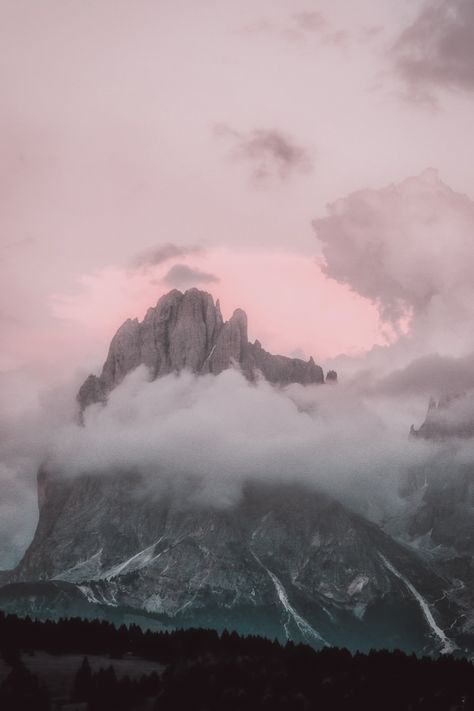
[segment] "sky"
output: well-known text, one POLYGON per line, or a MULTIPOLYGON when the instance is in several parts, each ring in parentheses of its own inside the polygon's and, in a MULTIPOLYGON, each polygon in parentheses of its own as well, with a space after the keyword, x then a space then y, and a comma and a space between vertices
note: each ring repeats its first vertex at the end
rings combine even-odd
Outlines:
POLYGON ((309 358, 338 370, 340 377, 364 377, 377 390, 418 390, 423 398, 439 384, 455 382, 457 361, 465 368, 474 349, 474 277, 471 273, 474 254, 474 9, 470 0, 247 0, 236 3, 220 0, 68 0, 0 0, 0 369, 4 482, 6 517, 13 516, 11 501, 34 502, 30 483, 36 459, 23 451, 18 460, 18 434, 56 395, 53 422, 69 408, 68 396, 87 372, 99 370, 112 335, 127 317, 140 317, 169 289, 199 286, 220 299, 225 318, 238 306, 249 314, 249 334, 270 351, 309 358))
POLYGON ((474 23, 469 2, 394 2, 390 0, 295 2, 171 2, 154 0, 78 2, 0 2, 1 135, 0 192, 2 371, 25 369, 41 376, 99 365, 114 331, 127 316, 140 316, 167 289, 195 284, 220 297, 225 316, 239 306, 249 311, 251 333, 272 350, 287 353, 301 351, 322 361, 342 353, 359 353, 391 337, 371 297, 329 277, 321 267, 322 247, 312 223, 327 216, 329 207, 354 192, 396 185, 433 167, 452 190, 474 197, 474 145, 470 138, 474 116, 472 55, 469 43, 474 23), (150 269, 144 257, 170 244, 184 251, 150 269), (192 270, 188 279, 168 273, 184 264, 192 270), (453 57, 449 41, 459 48, 453 57))

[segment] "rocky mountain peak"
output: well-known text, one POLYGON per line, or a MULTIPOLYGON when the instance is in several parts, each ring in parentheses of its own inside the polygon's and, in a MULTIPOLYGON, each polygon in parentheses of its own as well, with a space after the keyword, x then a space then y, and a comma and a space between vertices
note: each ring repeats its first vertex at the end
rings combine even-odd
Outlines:
POLYGON ((430 398, 424 422, 417 430, 412 424, 409 435, 426 439, 441 440, 453 437, 470 438, 474 436, 474 419, 472 414, 471 395, 467 393, 447 392, 438 401, 432 396, 430 398))
POLYGON ((82 411, 90 404, 105 401, 108 395, 130 371, 143 364, 148 367, 155 378, 186 369, 197 374, 217 374, 231 367, 238 367, 248 379, 253 380, 259 372, 271 383, 278 384, 300 383, 307 384, 325 382, 322 370, 311 357, 308 362, 295 358, 271 354, 264 350, 259 341, 249 343, 247 315, 243 310, 238 308, 227 322, 223 320, 218 299, 214 304, 213 296, 206 292, 193 288, 184 292, 174 289, 160 298, 155 306, 148 310, 142 322, 137 319, 128 319, 117 331, 111 342, 106 360, 100 376, 90 375, 79 390, 78 399, 82 411))

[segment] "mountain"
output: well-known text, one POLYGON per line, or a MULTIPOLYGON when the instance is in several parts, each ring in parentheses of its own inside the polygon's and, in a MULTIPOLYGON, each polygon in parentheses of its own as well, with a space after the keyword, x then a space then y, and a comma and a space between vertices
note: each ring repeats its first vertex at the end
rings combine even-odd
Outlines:
POLYGON ((417 500, 417 504, 413 510, 408 533, 413 536, 429 538, 434 548, 442 550, 445 557, 451 552, 462 557, 470 557, 474 548, 474 467, 470 462, 470 457, 454 457, 455 452, 469 444, 466 440, 474 437, 474 411, 472 393, 446 396, 437 402, 431 397, 424 423, 417 429, 411 427, 411 436, 438 443, 439 449, 437 455, 432 458, 429 468, 412 468, 404 485, 404 494, 408 499, 417 500))
MULTIPOLYGON (((407 541, 401 542, 323 492, 294 483, 246 481, 240 499, 230 507, 206 504, 171 484, 154 493, 135 471, 101 476, 86 474, 72 478, 43 467, 38 474, 39 521, 32 544, 0 593, 1 608, 57 616, 59 608, 103 616, 106 609, 117 618, 130 614, 168 626, 205 626, 307 642, 316 647, 344 645, 354 649, 395 646, 409 651, 440 652, 474 648, 473 631, 465 621, 466 600, 452 593, 453 579, 407 541)), ((229 367, 237 366, 250 381, 262 376, 277 386, 289 383, 323 383, 323 371, 313 362, 272 355, 248 340, 246 315, 238 309, 225 324, 211 295, 193 289, 184 293, 173 291, 161 298, 156 307, 149 310, 143 322, 127 321, 114 336, 100 376, 89 376, 77 395, 81 411, 91 403, 106 402, 107 396, 131 370, 144 363, 156 378, 187 368, 197 374, 217 374, 229 367)), ((336 381, 335 372, 327 381, 336 381)))
POLYGON ((197 374, 218 374, 234 365, 251 381, 260 373, 271 383, 285 385, 290 383, 317 384, 325 382, 321 367, 316 365, 312 357, 306 362, 300 359, 271 354, 264 350, 258 340, 253 343, 248 342, 247 327, 247 317, 244 311, 238 308, 227 322, 223 321, 218 300, 215 304, 211 295, 197 289, 191 289, 183 293, 175 289, 163 296, 154 308, 150 308, 141 324, 137 319, 126 321, 119 329, 111 341, 109 352, 100 376, 90 375, 79 390, 78 400, 82 409, 93 403, 105 401, 108 393, 122 381, 126 374, 143 364, 149 368, 154 378, 187 369, 197 374))
POLYGON ((474 549, 474 467, 470 462, 472 456, 456 456, 457 452, 469 445, 469 439, 474 436, 474 410, 471 392, 447 395, 439 400, 430 399, 425 419, 418 429, 411 427, 410 435, 437 444, 428 465, 412 467, 401 487, 401 494, 406 502, 405 513, 400 520, 389 521, 384 529, 419 553, 447 582, 447 595, 462 610, 460 619, 463 632, 472 635, 474 631, 474 563, 472 553, 474 549))
POLYGON ((425 419, 421 426, 417 429, 412 425, 410 432, 411 436, 429 440, 440 441, 455 438, 465 439, 474 437, 474 404, 472 398, 472 393, 449 394, 437 401, 433 398, 430 399, 425 419))
POLYGON ((42 473, 40 479, 42 505, 36 536, 15 574, 14 581, 50 580, 73 583, 90 603, 137 609, 171 618, 175 625, 229 627, 246 633, 257 632, 282 639, 286 636, 321 646, 332 644, 368 649, 372 646, 394 646, 409 649, 451 650, 455 644, 442 629, 452 623, 450 605, 434 603, 443 596, 445 582, 417 557, 373 525, 325 495, 292 485, 248 485, 238 506, 222 509, 209 506, 183 507, 172 494, 150 498, 133 475, 111 479, 92 477, 65 480, 42 473), (439 626, 428 611, 434 605, 439 626))

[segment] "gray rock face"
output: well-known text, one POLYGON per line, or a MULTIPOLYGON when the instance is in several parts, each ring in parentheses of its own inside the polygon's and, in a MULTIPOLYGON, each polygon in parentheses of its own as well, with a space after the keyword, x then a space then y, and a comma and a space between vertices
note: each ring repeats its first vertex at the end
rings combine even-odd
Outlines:
POLYGON ((438 402, 431 398, 425 420, 417 430, 412 427, 411 436, 443 442, 445 446, 432 460, 428 469, 424 467, 421 471, 415 468, 411 471, 405 488, 405 496, 417 499, 417 504, 413 509, 407 533, 412 537, 429 536, 434 546, 441 546, 445 552, 449 549, 460 556, 471 555, 474 548, 474 467, 467 462, 457 461, 453 454, 460 441, 474 436, 474 429, 472 396, 458 395, 444 398, 438 402))
POLYGON ((183 293, 175 289, 162 297, 154 308, 149 309, 143 321, 127 320, 119 329, 113 338, 100 376, 90 375, 79 390, 78 398, 81 410, 93 403, 105 401, 108 393, 116 387, 130 371, 143 364, 149 368, 154 378, 187 369, 197 374, 217 374, 233 366, 239 367, 247 378, 254 379, 259 371, 271 383, 284 385, 295 382, 305 384, 324 382, 323 370, 311 359, 307 362, 299 359, 270 354, 262 348, 259 342, 249 343, 247 332, 247 318, 244 311, 237 309, 229 320, 224 324, 218 300, 215 304, 210 294, 196 289, 191 289, 183 293))
POLYGON ((87 602, 164 616, 168 624, 231 627, 237 630, 305 641, 315 646, 335 644, 368 649, 372 646, 397 646, 407 649, 441 649, 450 643, 434 633, 413 590, 431 607, 439 626, 446 629, 458 608, 443 603, 444 580, 433 573, 417 555, 405 549, 378 528, 322 493, 292 485, 247 484, 239 505, 223 508, 188 503, 170 491, 153 497, 136 476, 88 477, 66 480, 42 472, 40 518, 35 538, 15 573, 11 582, 58 581, 73 584, 87 602))
POLYGON ((406 502, 405 515, 387 523, 386 530, 410 546, 430 562, 431 566, 446 580, 446 596, 462 609, 458 624, 464 633, 472 635, 474 631, 474 466, 463 458, 456 458, 456 450, 465 440, 474 436, 474 427, 472 394, 452 394, 437 401, 430 399, 425 419, 417 430, 412 424, 410 436, 434 442, 438 445, 427 464, 409 469, 400 491, 406 502))
POLYGON ((455 462, 452 456, 446 460, 441 456, 437 459, 435 455, 429 465, 410 471, 407 482, 402 491, 407 503, 406 513, 401 519, 390 523, 386 530, 400 539, 428 561, 430 565, 445 581, 445 597, 460 609, 457 627, 464 634, 473 636, 474 629, 474 466, 455 462))

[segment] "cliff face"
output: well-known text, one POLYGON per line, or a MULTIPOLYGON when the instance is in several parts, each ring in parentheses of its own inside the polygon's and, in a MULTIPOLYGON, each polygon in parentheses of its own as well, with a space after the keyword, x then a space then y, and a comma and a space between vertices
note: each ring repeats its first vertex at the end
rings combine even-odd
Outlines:
POLYGON ((425 419, 418 429, 411 427, 410 434, 414 437, 443 444, 443 448, 432 458, 429 467, 414 468, 410 471, 402 491, 406 498, 412 502, 406 528, 404 532, 408 540, 422 541, 423 545, 440 558, 445 569, 451 567, 456 570, 456 577, 472 589, 473 572, 472 553, 474 542, 474 469, 471 463, 453 455, 456 449, 465 445, 464 441, 474 436, 474 423, 472 393, 446 396, 438 401, 430 399, 425 419))
POLYGON ((181 626, 205 625, 304 641, 318 647, 331 644, 368 649, 372 646, 394 646, 409 649, 446 649, 451 643, 442 631, 435 633, 424 615, 423 605, 431 605, 441 629, 450 625, 457 607, 442 603, 445 583, 414 555, 370 523, 322 493, 291 485, 248 484, 238 505, 223 508, 201 505, 186 506, 170 492, 156 496, 146 493, 135 476, 85 477, 68 480, 41 474, 43 496, 37 533, 13 579, 26 585, 38 580, 74 585, 86 601, 115 609, 129 609, 166 616, 170 624, 181 626))
POLYGON ((233 366, 239 367, 247 378, 254 379, 259 372, 271 383, 282 385, 291 383, 318 384, 324 382, 323 370, 310 358, 308 363, 300 359, 271 354, 264 350, 258 341, 250 344, 247 333, 247 318, 244 311, 237 309, 228 322, 223 322, 218 300, 215 304, 211 295, 196 289, 191 289, 183 293, 175 289, 162 297, 154 308, 149 309, 143 321, 127 320, 119 329, 112 340, 107 358, 100 376, 90 375, 79 390, 78 399, 82 410, 90 404, 107 400, 107 394, 117 386, 130 371, 143 364, 149 368, 154 378, 187 369, 197 374, 217 374, 233 366))

